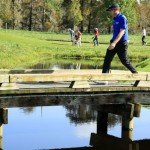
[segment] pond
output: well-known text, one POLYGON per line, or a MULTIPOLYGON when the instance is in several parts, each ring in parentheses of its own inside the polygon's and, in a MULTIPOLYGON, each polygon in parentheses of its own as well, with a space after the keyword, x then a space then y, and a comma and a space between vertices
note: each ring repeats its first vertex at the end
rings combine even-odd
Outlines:
MULTIPOLYGON (((126 95, 111 95, 79 96, 53 96, 45 95, 41 96, 19 97, 1 97, 0 102, 0 108, 8 108, 8 124, 3 124, 3 129, 2 140, 0 137, 0 148, 6 150, 33 150, 66 148, 75 147, 82 147, 86 146, 89 147, 91 133, 96 133, 97 129, 97 116, 96 105, 106 104, 110 104, 112 101, 117 104, 122 103, 130 99, 134 99, 135 102, 139 102, 144 104, 141 110, 140 117, 134 118, 133 140, 150 139, 150 118, 149 120, 150 112, 150 94, 128 94, 126 95), (54 101, 55 100, 64 99, 64 104, 60 105, 51 105, 50 101, 54 101), (70 103, 65 103, 66 100, 70 103)), ((108 134, 121 138, 121 116, 109 114, 108 123, 108 134)))
MULTIPOLYGON (((50 69, 54 70, 63 69, 102 69, 103 61, 104 60, 97 60, 95 59, 91 60, 75 59, 69 60, 71 59, 50 59, 52 60, 47 60, 47 61, 36 64, 32 66, 29 67, 32 69, 50 69)), ((120 60, 116 59, 115 58, 112 62, 112 67, 111 69, 123 70, 126 69, 121 63, 120 60)), ((131 61, 134 66, 136 66, 140 61, 138 62, 135 60, 133 60, 131 61)))

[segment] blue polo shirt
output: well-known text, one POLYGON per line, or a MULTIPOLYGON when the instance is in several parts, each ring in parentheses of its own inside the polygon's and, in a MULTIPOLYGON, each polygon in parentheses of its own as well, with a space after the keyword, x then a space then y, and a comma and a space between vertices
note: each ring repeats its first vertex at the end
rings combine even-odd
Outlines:
POLYGON ((114 16, 113 23, 113 34, 112 41, 114 41, 118 35, 120 31, 120 29, 125 29, 125 33, 119 42, 127 41, 128 39, 128 22, 126 17, 120 13, 115 17, 114 16))

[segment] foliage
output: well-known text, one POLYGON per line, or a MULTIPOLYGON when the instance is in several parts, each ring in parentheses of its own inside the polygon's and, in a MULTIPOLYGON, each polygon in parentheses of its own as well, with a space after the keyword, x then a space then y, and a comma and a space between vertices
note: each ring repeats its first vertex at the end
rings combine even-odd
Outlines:
POLYGON ((149 26, 150 22, 149 16, 150 4, 148 0, 139 4, 134 0, 0 0, 0 18, 3 24, 3 28, 6 28, 6 25, 8 28, 15 29, 35 30, 46 31, 59 31, 66 30, 66 28, 70 28, 79 27, 83 31, 88 31, 90 34, 94 27, 98 27, 102 30, 110 32, 111 26, 111 17, 106 13, 106 9, 110 4, 115 3, 119 3, 121 7, 122 11, 127 17, 129 21, 129 29, 137 29, 140 24, 144 25, 149 26), (141 21, 138 21, 140 17, 141 21))
POLYGON ((0 17, 3 21, 5 23, 10 23, 12 18, 11 3, 11 1, 9 0, 1 0, 0 3, 0 17))
POLYGON ((141 22, 140 20, 140 25, 146 27, 150 27, 150 1, 144 1, 146 2, 142 2, 139 6, 138 8, 140 13, 140 18, 141 22))
MULTIPOLYGON (((63 24, 64 24, 68 23, 70 27, 74 29, 74 27, 78 25, 81 20, 82 22, 83 17, 82 19, 81 11, 80 6, 81 8, 80 1, 81 0, 75 0, 77 1, 73 0, 70 0, 69 2, 66 0, 64 0, 63 4, 62 2, 62 6, 64 9, 64 20, 63 24)), ((68 25, 65 26, 68 27, 68 25)))

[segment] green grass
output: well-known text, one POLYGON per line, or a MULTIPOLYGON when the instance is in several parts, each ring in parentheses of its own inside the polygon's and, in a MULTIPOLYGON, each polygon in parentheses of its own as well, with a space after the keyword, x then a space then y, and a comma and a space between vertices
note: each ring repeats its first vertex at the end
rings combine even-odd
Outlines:
MULTIPOLYGON (((65 62, 74 61, 76 62, 76 58, 85 63, 89 62, 97 64, 96 63, 104 58, 106 50, 108 46, 111 35, 101 35, 99 40, 102 44, 98 47, 94 47, 92 43, 92 39, 93 35, 89 35, 83 34, 82 39, 83 42, 82 47, 79 48, 71 45, 69 34, 63 33, 58 33, 60 34, 55 33, 41 32, 34 32, 15 30, 16 31, 11 30, 7 30, 7 32, 4 30, 0 30, 0 58, 1 62, 0 64, 0 68, 29 68, 29 67, 39 63, 50 62, 53 60, 57 61, 61 59, 61 62, 65 62)), ((130 37, 129 58, 135 61, 136 63, 139 62, 138 67, 139 70, 150 71, 150 60, 149 62, 150 54, 150 46, 141 46, 141 37, 137 35, 131 36, 130 37)), ((116 67, 121 66, 116 57, 113 65, 116 67)), ((150 41, 150 37, 148 37, 146 41, 150 41)))
POLYGON ((138 70, 143 71, 150 71, 150 59, 145 59, 147 60, 143 61, 137 65, 138 70))

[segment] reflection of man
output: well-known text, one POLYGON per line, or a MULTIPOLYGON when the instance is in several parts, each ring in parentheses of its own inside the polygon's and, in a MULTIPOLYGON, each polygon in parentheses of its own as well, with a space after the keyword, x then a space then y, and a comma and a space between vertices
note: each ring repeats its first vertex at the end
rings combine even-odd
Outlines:
POLYGON ((128 43, 128 22, 125 16, 120 13, 120 8, 118 4, 112 4, 107 10, 113 18, 113 36, 110 42, 110 44, 107 50, 103 66, 103 68, 102 72, 104 73, 108 73, 110 68, 111 62, 116 53, 117 53, 118 56, 123 65, 127 68, 133 73, 137 73, 137 72, 132 66, 128 59, 127 55, 128 43))

